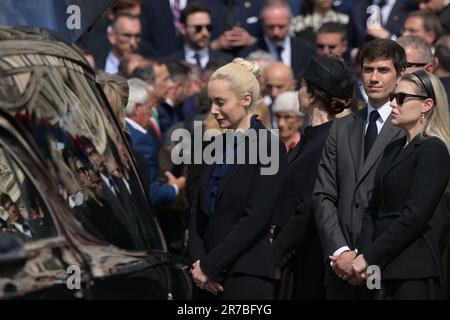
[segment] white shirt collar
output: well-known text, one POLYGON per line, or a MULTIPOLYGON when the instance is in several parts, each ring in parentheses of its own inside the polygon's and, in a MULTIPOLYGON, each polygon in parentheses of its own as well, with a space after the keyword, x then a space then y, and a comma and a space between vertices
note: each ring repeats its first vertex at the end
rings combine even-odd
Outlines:
POLYGON ((382 123, 385 123, 389 116, 390 116, 392 109, 390 105, 390 103, 389 101, 385 103, 385 104, 378 108, 377 109, 373 107, 369 104, 368 106, 367 123, 369 120, 370 114, 373 110, 377 110, 379 112, 382 123))
POLYGON ((291 38, 288 36, 284 37, 286 38, 281 42, 277 43, 273 43, 267 36, 264 36, 264 40, 268 48, 270 54, 276 59, 277 59, 277 52, 276 47, 281 45, 283 47, 283 51, 281 55, 283 62, 287 65, 291 66, 291 38))
POLYGON ((119 70, 120 61, 111 51, 108 55, 106 60, 105 67, 105 72, 111 74, 118 74, 119 70))
POLYGON ((127 117, 125 119, 128 124, 136 130, 144 134, 147 134, 147 130, 138 124, 138 123, 131 119, 127 117))
POLYGON ((198 54, 202 68, 205 68, 207 63, 208 63, 210 58, 209 55, 209 49, 208 47, 201 49, 197 51, 194 50, 185 44, 184 49, 185 61, 191 64, 196 65, 197 65, 197 61, 194 57, 195 54, 198 54))

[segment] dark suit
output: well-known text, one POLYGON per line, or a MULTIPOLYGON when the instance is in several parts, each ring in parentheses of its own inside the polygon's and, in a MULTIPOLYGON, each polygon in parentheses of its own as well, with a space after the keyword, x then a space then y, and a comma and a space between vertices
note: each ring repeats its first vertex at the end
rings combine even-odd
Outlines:
MULTIPOLYGON (((243 275, 247 278, 274 280, 275 262, 271 253, 270 230, 276 207, 284 202, 282 196, 287 166, 286 150, 283 143, 278 140, 279 164, 278 172, 273 175, 263 175, 260 170, 263 166, 258 158, 257 164, 227 164, 227 168, 218 188, 214 213, 211 215, 208 207, 209 195, 211 191, 208 187, 215 165, 206 165, 201 175, 199 192, 192 206, 189 243, 189 254, 193 261, 200 260, 200 265, 204 273, 214 280, 224 282, 225 291, 227 291, 227 281, 243 275)), ((247 296, 243 294, 226 298, 241 298, 254 299, 263 298, 258 291, 260 287, 256 285, 251 288, 245 288, 247 296)), ((229 289, 234 293, 239 293, 239 281, 229 289)), ((271 139, 279 139, 266 130, 267 137, 270 144, 271 139)), ((258 146, 258 141, 251 139, 246 145, 258 146)), ((265 129, 259 121, 255 130, 265 129)), ((267 283, 261 280, 260 284, 267 283)), ((273 287, 271 294, 273 296, 273 287)))
MULTIPOLYGON (((142 24, 143 42, 148 44, 155 48, 155 52, 154 56, 157 58, 162 58, 182 48, 183 40, 181 34, 177 33, 174 25, 172 12, 169 0, 144 0, 142 6, 142 13, 141 18, 142 24)), ((192 2, 192 0, 188 0, 187 3, 192 2)))
POLYGON ((450 33, 450 5, 447 5, 439 14, 440 22, 441 20, 442 30, 442 34, 446 34, 450 33))
MULTIPOLYGON (((397 140, 390 144, 385 150, 376 175, 373 196, 367 209, 359 244, 365 259, 369 265, 376 265, 381 268, 382 280, 392 287, 392 280, 399 280, 406 281, 431 278, 439 278, 442 274, 440 253, 430 227, 430 222, 444 191, 448 185, 450 174, 450 161, 449 152, 445 144, 438 138, 423 138, 418 135, 404 148, 406 137, 397 140)), ((393 293, 391 298, 399 299, 406 298, 422 298, 427 297, 428 292, 409 292, 407 296, 393 293)), ((403 285, 396 281, 395 287, 403 285)))
MULTIPOLYGON (((212 60, 218 61, 223 63, 224 64, 228 63, 229 61, 230 63, 233 58, 234 57, 228 54, 209 49, 209 58, 208 62, 212 60)), ((185 51, 183 50, 179 50, 165 57, 164 60, 170 61, 171 60, 178 60, 185 61, 185 51)))
POLYGON ((450 77, 442 77, 440 79, 443 85, 446 92, 449 104, 450 106, 450 77))
POLYGON ((351 286, 336 276, 330 266, 328 257, 341 247, 348 246, 351 250, 355 250, 361 229, 365 209, 368 204, 374 185, 374 176, 384 149, 386 145, 403 134, 400 129, 392 125, 390 117, 387 118, 367 157, 364 162, 364 145, 365 127, 367 119, 367 107, 357 113, 335 120, 330 130, 318 171, 318 178, 315 186, 313 199, 316 207, 315 218, 326 262, 325 284, 327 288, 327 297, 335 299, 349 299, 362 298, 351 286))
MULTIPOLYGON (((236 1, 236 25, 238 25, 249 32, 253 37, 261 37, 262 33, 261 27, 259 19, 260 13, 263 3, 261 0, 249 0, 247 1, 236 1)), ((210 8, 212 15, 213 30, 212 33, 212 39, 218 38, 223 32, 227 31, 224 27, 225 0, 196 0, 206 4, 210 8)))
MULTIPOLYGON (((349 37, 350 41, 349 42, 351 47, 360 47, 368 41, 372 39, 366 34, 367 24, 367 20, 369 16, 367 13, 367 8, 374 2, 371 0, 359 0, 353 2, 350 13, 350 21, 348 25, 349 37)), ((398 36, 403 28, 404 22, 409 12, 419 9, 415 0, 397 0, 394 5, 387 21, 383 26, 386 29, 391 33, 398 36)))
POLYGON ((284 268, 279 299, 324 299, 323 276, 323 263, 322 252, 315 224, 313 212, 312 194, 317 176, 317 172, 323 149, 332 122, 331 121, 318 126, 306 128, 299 145, 288 154, 288 184, 289 188, 288 197, 285 202, 283 219, 288 219, 282 225, 281 229, 274 242, 277 263, 284 268))
POLYGON ((149 162, 150 168, 150 201, 155 205, 166 203, 173 203, 176 199, 175 189, 171 186, 167 184, 158 184, 157 177, 159 171, 158 162, 158 154, 160 146, 156 135, 149 131, 145 134, 135 129, 127 123, 126 128, 131 136, 132 144, 134 150, 141 155, 149 162))
MULTIPOLYGON (((315 54, 315 49, 313 45, 304 40, 300 38, 294 38, 290 37, 291 47, 291 67, 294 73, 295 79, 301 79, 302 73, 310 57, 315 54)), ((252 52, 258 50, 263 50, 269 52, 267 45, 263 38, 255 43, 255 44, 244 49, 240 54, 241 57, 246 57, 252 52)))

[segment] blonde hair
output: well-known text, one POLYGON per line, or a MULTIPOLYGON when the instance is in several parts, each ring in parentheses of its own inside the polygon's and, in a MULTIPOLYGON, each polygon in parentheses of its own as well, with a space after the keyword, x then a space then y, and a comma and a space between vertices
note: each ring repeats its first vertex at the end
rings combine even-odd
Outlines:
MULTIPOLYGON (((426 122, 423 131, 425 135, 441 139, 447 147, 450 154, 450 119, 448 99, 442 83, 438 77, 428 72, 427 73, 431 80, 435 96, 434 107, 426 113, 426 122)), ((400 79, 415 83, 417 90, 417 94, 427 96, 429 96, 421 82, 414 74, 406 74, 400 79)))
POLYGON ((259 97, 260 91, 259 83, 257 77, 260 71, 260 68, 257 62, 248 61, 241 58, 236 58, 230 63, 220 68, 215 72, 214 72, 209 81, 218 80, 222 80, 228 82, 232 91, 241 99, 250 93, 251 99, 251 103, 248 109, 250 111, 254 109, 259 97))

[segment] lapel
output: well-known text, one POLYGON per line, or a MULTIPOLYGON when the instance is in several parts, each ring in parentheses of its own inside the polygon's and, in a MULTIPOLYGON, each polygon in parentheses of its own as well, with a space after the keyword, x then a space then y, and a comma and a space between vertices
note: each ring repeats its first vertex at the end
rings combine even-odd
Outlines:
MULTIPOLYGON (((301 149, 302 142, 300 141, 288 154, 288 164, 292 164, 290 163, 297 159, 301 149)), ((303 140, 303 137, 302 138, 303 140)))
POLYGON ((386 168, 383 172, 383 177, 385 176, 396 167, 408 158, 413 154, 415 150, 417 145, 420 145, 422 141, 420 137, 416 136, 403 150, 403 146, 406 141, 406 137, 405 139, 401 139, 396 147, 396 151, 393 152, 392 160, 388 162, 386 168))
MULTIPOLYGON (((380 133, 376 139, 371 149, 363 166, 361 175, 359 177, 358 182, 361 182, 371 169, 382 154, 387 145, 392 141, 394 137, 398 136, 401 131, 401 129, 392 125, 391 120, 391 115, 386 120, 386 122, 383 127, 380 133)), ((365 144, 360 144, 363 146, 365 144)))
POLYGON ((364 127, 366 120, 367 110, 367 106, 365 108, 356 113, 352 115, 354 117, 354 121, 349 125, 348 136, 348 141, 352 158, 353 160, 355 171, 355 176, 358 177, 361 170, 364 159, 364 127))

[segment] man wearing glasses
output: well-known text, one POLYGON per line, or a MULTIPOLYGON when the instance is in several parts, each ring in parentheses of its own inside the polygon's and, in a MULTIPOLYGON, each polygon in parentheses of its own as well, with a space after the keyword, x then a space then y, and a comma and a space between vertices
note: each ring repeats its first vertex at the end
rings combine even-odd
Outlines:
POLYGON ((127 56, 138 51, 141 40, 141 22, 139 17, 127 14, 121 14, 115 18, 108 32, 108 40, 111 45, 111 50, 106 59, 105 64, 99 65, 100 67, 104 66, 104 71, 111 74, 117 74, 119 69, 120 61, 127 56))
POLYGON ((184 44, 183 49, 169 56, 168 59, 175 60, 183 60, 193 65, 198 66, 200 70, 204 69, 210 60, 221 60, 225 63, 231 60, 232 57, 215 51, 210 48, 211 34, 213 29, 210 9, 205 4, 197 2, 193 2, 188 4, 184 10, 181 13, 180 21, 181 25, 180 31, 184 39, 184 44))
POLYGON ((431 73, 433 72, 433 65, 434 59, 430 45, 426 42, 423 38, 416 35, 409 35, 407 36, 403 36, 398 39, 397 43, 405 49, 406 54, 407 58, 407 62, 405 72, 407 73, 411 73, 418 70, 424 70, 431 73))
POLYGON ((342 24, 334 22, 329 22, 322 25, 317 32, 315 37, 316 51, 316 55, 336 56, 342 58, 346 52, 348 48, 347 33, 346 28, 342 24))

